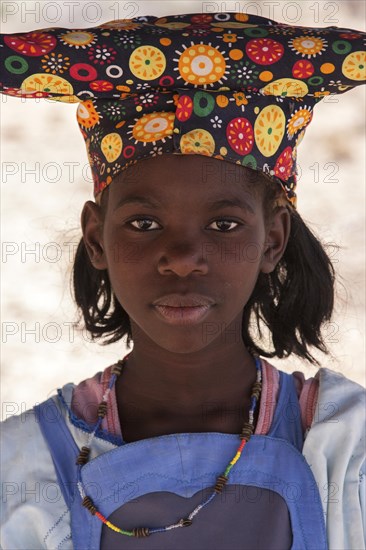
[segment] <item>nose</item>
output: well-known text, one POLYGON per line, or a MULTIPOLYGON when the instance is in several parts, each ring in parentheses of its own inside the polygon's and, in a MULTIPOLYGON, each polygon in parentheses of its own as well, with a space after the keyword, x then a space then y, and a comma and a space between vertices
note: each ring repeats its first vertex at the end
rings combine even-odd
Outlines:
POLYGON ((173 273, 181 277, 186 277, 192 273, 204 275, 208 272, 208 267, 206 259, 204 257, 204 244, 201 239, 194 238, 192 235, 180 235, 178 238, 170 239, 159 259, 158 264, 158 270, 160 274, 164 275, 173 273))

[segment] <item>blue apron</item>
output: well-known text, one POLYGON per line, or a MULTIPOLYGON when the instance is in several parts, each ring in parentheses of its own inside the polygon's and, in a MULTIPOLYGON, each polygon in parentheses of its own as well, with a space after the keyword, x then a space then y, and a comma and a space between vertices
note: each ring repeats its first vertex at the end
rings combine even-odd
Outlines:
MULTIPOLYGON (((130 537, 113 532, 81 505, 81 499, 76 486, 77 474, 76 460, 79 450, 52 398, 34 408, 44 437, 48 444, 64 499, 70 511, 72 539, 75 550, 123 549, 148 550, 311 550, 327 550, 327 544, 324 517, 318 488, 310 467, 301 453, 303 442, 300 408, 292 376, 280 371, 280 385, 277 406, 268 436, 253 435, 232 471, 222 493, 217 495, 194 519, 191 526, 154 534, 144 538, 130 537)), ((81 475, 84 488, 102 514, 121 528, 131 530, 135 527, 160 527, 172 524, 186 516, 213 491, 217 476, 221 474, 235 453, 240 442, 238 435, 212 432, 170 434, 124 444, 91 460, 81 468, 81 475)))

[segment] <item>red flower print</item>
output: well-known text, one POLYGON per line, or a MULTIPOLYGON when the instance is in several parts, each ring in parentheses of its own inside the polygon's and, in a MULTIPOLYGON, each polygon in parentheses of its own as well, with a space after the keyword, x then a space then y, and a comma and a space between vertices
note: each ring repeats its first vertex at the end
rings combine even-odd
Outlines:
POLYGON ((19 35, 5 35, 4 40, 5 44, 17 52, 23 55, 32 57, 41 56, 50 52, 56 47, 57 41, 55 37, 44 32, 37 32, 35 31, 19 35))
POLYGON ((246 46, 246 53, 250 59, 258 64, 263 65, 270 65, 280 60, 284 53, 284 48, 282 44, 274 40, 266 38, 260 38, 258 39, 254 39, 248 42, 246 46))
POLYGON ((205 14, 199 14, 192 16, 191 21, 192 23, 197 24, 210 24, 212 20, 213 19, 211 15, 205 14))
POLYGON ((245 118, 240 117, 231 120, 227 126, 226 131, 227 140, 232 149, 240 155, 244 155, 248 154, 252 150, 254 142, 254 133, 253 128, 250 122, 245 118))
POLYGON ((274 170, 274 174, 278 177, 283 180, 287 180, 291 175, 292 168, 294 162, 292 156, 292 149, 290 146, 285 149, 277 159, 276 164, 274 170))
POLYGON ((298 60, 294 65, 292 69, 292 75, 296 78, 308 78, 312 76, 314 72, 314 68, 313 64, 309 61, 305 60, 298 60))
POLYGON ((105 92, 113 90, 113 85, 111 82, 103 80, 96 80, 92 82, 91 81, 90 88, 94 91, 105 92))
POLYGON ((189 119, 192 113, 193 109, 193 103, 192 99, 188 96, 184 95, 179 98, 179 100, 177 106, 176 113, 176 117, 179 121, 183 122, 189 119))

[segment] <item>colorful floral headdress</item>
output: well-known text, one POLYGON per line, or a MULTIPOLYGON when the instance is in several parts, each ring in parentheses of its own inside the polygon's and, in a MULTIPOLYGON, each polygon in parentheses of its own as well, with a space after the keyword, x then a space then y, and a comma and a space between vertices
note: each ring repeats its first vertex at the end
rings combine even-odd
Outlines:
POLYGON ((94 181, 94 195, 98 199, 101 193, 121 171, 140 160, 161 154, 198 154, 212 157, 263 171, 282 186, 290 203, 296 207, 296 151, 312 118, 314 105, 327 95, 343 93, 366 81, 365 33, 336 27, 316 28, 290 26, 257 16, 240 13, 174 15, 160 18, 152 16, 113 21, 88 29, 49 28, 23 33, 0 35, 1 68, 0 92, 19 97, 44 97, 65 102, 78 103, 77 120, 85 141, 94 181))

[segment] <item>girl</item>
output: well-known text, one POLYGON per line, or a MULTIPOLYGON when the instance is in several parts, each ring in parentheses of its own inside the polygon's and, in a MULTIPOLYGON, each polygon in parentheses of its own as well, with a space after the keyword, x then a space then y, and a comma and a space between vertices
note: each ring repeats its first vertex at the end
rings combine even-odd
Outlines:
POLYGON ((361 548, 363 544, 363 518, 364 449, 362 440, 363 388, 324 368, 311 380, 279 371, 263 358, 297 356, 316 365, 311 348, 327 351, 321 329, 333 312, 334 268, 321 245, 296 212, 296 149, 311 119, 313 106, 331 90, 341 93, 365 80, 361 33, 343 29, 289 28, 273 21, 240 13, 137 18, 83 30, 53 29, 3 37, 5 75, 4 94, 25 94, 79 102, 78 120, 87 148, 95 186, 95 202, 87 201, 81 214, 83 237, 77 250, 73 275, 75 299, 90 335, 107 343, 126 338, 131 351, 117 363, 79 385, 67 384, 48 400, 4 424, 4 493, 3 548, 261 548, 361 548), (65 51, 74 53, 66 78, 40 72, 48 54, 65 60, 65 51), (222 43, 229 40, 238 44, 227 57, 222 43), (263 326, 269 330, 270 342, 263 338, 263 326), (331 46, 327 61, 319 56, 331 46), (29 457, 37 451, 36 465, 29 457), (134 47, 126 54, 127 41, 134 47))

